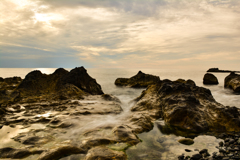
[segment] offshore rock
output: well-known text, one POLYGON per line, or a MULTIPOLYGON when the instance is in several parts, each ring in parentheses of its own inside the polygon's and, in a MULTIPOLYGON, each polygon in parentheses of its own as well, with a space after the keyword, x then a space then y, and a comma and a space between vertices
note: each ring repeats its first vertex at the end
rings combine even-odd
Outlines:
POLYGON ((222 73, 227 72, 240 72, 240 71, 236 71, 226 70, 221 70, 218 68, 211 68, 206 71, 208 72, 218 72, 222 73))
POLYGON ((206 73, 204 76, 203 80, 203 84, 208 84, 212 85, 219 84, 218 79, 217 79, 215 75, 214 77, 214 75, 210 73, 206 73))
POLYGON ((153 84, 159 83, 160 82, 160 78, 157 76, 152 75, 143 73, 144 72, 139 71, 138 74, 130 78, 117 78, 115 81, 115 85, 120 86, 125 86, 135 88, 143 88, 153 84))
POLYGON ((239 94, 240 90, 240 75, 238 74, 233 73, 235 72, 231 72, 230 75, 227 76, 224 81, 224 87, 232 89, 234 92, 238 92, 239 94))
POLYGON ((191 132, 197 132, 195 133, 210 131, 240 131, 240 125, 239 112, 236 107, 226 107, 219 103, 215 101, 209 89, 204 88, 196 86, 192 84, 179 81, 162 80, 164 81, 155 85, 150 86, 136 99, 137 103, 132 107, 131 111, 143 111, 154 112, 159 114, 159 118, 163 118, 166 124, 184 130, 191 132))

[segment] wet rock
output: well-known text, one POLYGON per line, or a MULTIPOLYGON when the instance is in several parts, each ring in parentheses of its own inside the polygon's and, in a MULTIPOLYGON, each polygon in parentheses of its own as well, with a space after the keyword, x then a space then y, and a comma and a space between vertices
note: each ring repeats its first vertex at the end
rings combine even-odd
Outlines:
POLYGON ((127 160, 127 157, 125 153, 121 151, 115 151, 108 148, 107 147, 99 146, 100 147, 91 148, 93 149, 89 150, 85 158, 85 160, 97 160, 95 159, 102 160, 113 160, 111 159, 118 160, 127 160))
POLYGON ((193 139, 187 138, 182 138, 184 139, 179 139, 178 142, 182 144, 189 145, 193 144, 194 143, 193 139))
POLYGON ((41 138, 37 136, 31 136, 33 137, 29 137, 23 140, 22 143, 23 144, 25 144, 29 145, 30 144, 34 144, 38 142, 41 138))
POLYGON ((215 75, 214 77, 214 75, 210 73, 206 73, 204 76, 203 80, 203 84, 219 84, 218 79, 217 79, 215 75))
POLYGON ((86 153, 86 151, 80 148, 73 146, 62 146, 55 149, 52 149, 48 151, 44 152, 39 156, 38 160, 57 160, 64 157, 68 156, 72 154, 77 154, 86 153))
POLYGON ((134 88, 140 88, 144 87, 144 88, 150 85, 155 84, 160 82, 160 78, 157 76, 152 75, 143 73, 144 72, 139 71, 138 74, 130 78, 117 78, 115 81, 115 85, 120 86, 126 86, 134 88))
POLYGON ((107 145, 116 143, 118 142, 114 139, 102 138, 96 138, 90 137, 90 138, 83 140, 81 144, 80 145, 81 148, 85 150, 89 150, 90 148, 103 145, 107 145))
POLYGON ((26 149, 16 149, 9 147, 5 148, 1 148, 0 151, 0 158, 6 158, 17 159, 21 159, 29 156, 30 155, 35 154, 39 154, 43 152, 43 150, 40 150, 30 151, 26 149))
POLYGON ((240 90, 240 75, 238 74, 233 73, 235 72, 231 72, 230 75, 227 76, 224 81, 224 86, 225 88, 229 88, 233 90, 234 92, 238 92, 239 94, 240 90))
POLYGON ((219 103, 215 101, 212 95, 210 90, 205 88, 196 86, 179 81, 162 80, 164 81, 155 85, 151 85, 145 90, 142 93, 136 100, 136 104, 130 109, 133 111, 138 111, 159 112, 159 118, 163 118, 166 124, 172 126, 176 127, 182 130, 199 133, 199 132, 214 131, 240 131, 240 115, 237 109, 233 107, 226 107, 219 103))
POLYGON ((140 142, 140 141, 136 136, 136 135, 132 133, 132 129, 125 125, 120 125, 122 126, 118 126, 113 129, 113 133, 117 136, 119 141, 123 142, 127 142, 132 145, 134 145, 140 142))

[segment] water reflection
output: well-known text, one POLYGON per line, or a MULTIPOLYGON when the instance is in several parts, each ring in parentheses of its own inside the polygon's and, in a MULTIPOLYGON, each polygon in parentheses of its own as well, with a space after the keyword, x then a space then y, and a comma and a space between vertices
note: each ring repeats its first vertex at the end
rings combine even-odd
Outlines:
POLYGON ((178 136, 171 133, 165 134, 164 134, 160 131, 158 126, 156 122, 154 125, 154 129, 152 131, 143 133, 138 135, 142 142, 138 144, 135 146, 129 148, 126 152, 128 156, 128 159, 135 160, 152 160, 156 159, 167 160, 176 160, 179 155, 183 154, 191 156, 192 155, 198 153, 198 151, 193 151, 196 149, 202 150, 203 149, 208 149, 209 153, 212 154, 213 152, 217 152, 219 150, 214 146, 218 146, 218 143, 223 140, 217 139, 213 136, 203 135, 198 136, 194 138, 194 143, 193 145, 189 145, 179 144, 178 140, 185 137, 178 136), (186 152, 185 149, 189 149, 193 152, 186 152))

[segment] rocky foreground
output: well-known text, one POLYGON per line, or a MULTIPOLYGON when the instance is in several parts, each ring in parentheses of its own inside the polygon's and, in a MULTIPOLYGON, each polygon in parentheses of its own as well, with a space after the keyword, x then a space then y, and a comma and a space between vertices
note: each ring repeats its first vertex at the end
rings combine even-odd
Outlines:
MULTIPOLYGON (((135 86, 139 87, 148 86, 146 90, 132 102, 134 104, 129 114, 112 123, 97 124, 93 123, 87 124, 91 121, 103 118, 108 118, 113 115, 117 116, 122 113, 121 103, 119 99, 109 94, 104 94, 99 84, 91 77, 87 73, 86 69, 80 67, 74 69, 69 72, 64 69, 57 69, 53 74, 47 75, 43 74, 39 71, 30 72, 23 80, 21 78, 1 79, 0 88, 1 97, 0 100, 0 128, 6 127, 19 129, 24 131, 20 132, 12 138, 12 143, 18 145, 3 147, 0 150, 0 158, 22 159, 23 158, 45 160, 52 160, 74 155, 83 156, 85 160, 100 159, 117 159, 122 160, 128 158, 124 151, 129 147, 135 145, 141 142, 137 135, 143 132, 152 130, 154 121, 160 118, 164 119, 166 126, 157 126, 162 129, 171 128, 183 137, 187 137, 192 134, 199 134, 210 133, 214 134, 234 132, 240 132, 240 116, 239 109, 235 107, 224 106, 216 101, 213 97, 210 90, 195 85, 194 81, 180 79, 176 81, 162 80, 158 77, 151 76, 150 82, 147 82, 149 75, 139 72, 134 78, 130 78, 124 86, 135 86)), ((225 140, 226 148, 219 148, 222 149, 219 153, 223 152, 222 159, 233 156, 228 155, 238 144, 237 136, 233 137, 227 136, 235 141, 232 144, 232 140, 225 140)), ((182 156, 181 159, 185 159, 190 157, 182 156)), ((197 157, 200 159, 205 156, 202 155, 197 157)), ((236 157, 239 151, 237 150, 236 157)))

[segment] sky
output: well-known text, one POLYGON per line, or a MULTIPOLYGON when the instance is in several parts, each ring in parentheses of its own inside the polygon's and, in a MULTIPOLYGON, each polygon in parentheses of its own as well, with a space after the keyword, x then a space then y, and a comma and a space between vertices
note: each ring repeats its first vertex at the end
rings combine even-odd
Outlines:
POLYGON ((67 68, 71 68, 81 66, 88 68, 142 68, 165 69, 189 69, 217 67, 221 69, 240 70, 240 0, 0 0, 0 68, 56 68, 60 67, 67 68))

